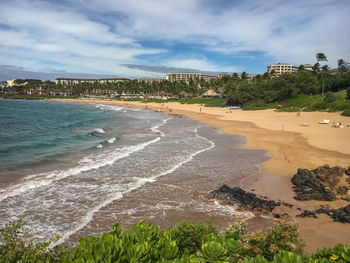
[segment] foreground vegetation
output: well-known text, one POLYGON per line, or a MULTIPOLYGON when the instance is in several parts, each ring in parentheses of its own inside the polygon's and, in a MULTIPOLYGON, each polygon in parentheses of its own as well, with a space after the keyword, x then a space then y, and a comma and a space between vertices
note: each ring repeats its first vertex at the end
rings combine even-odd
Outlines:
POLYGON ((209 223, 205 224, 193 224, 187 221, 182 221, 174 227, 170 227, 164 231, 160 231, 158 227, 140 222, 134 226, 133 233, 129 230, 122 231, 121 227, 115 223, 111 232, 105 233, 98 237, 83 237, 76 248, 67 248, 62 245, 52 246, 54 241, 41 243, 36 241, 28 241, 29 234, 21 220, 9 224, 4 228, 0 232, 3 243, 0 247, 0 262, 121 262, 177 262, 181 263, 222 262, 264 263, 271 262, 285 263, 292 262, 296 263, 311 262, 350 262, 350 245, 338 245, 332 249, 324 249, 310 256, 303 253, 303 243, 298 235, 296 226, 283 221, 276 223, 275 227, 265 232, 255 231, 249 234, 244 223, 239 222, 223 234, 219 234, 217 230, 209 223))

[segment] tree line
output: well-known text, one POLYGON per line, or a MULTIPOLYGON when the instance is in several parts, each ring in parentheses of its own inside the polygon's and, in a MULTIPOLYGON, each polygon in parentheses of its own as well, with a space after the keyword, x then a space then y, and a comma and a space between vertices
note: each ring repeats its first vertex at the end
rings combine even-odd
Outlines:
POLYGON ((329 65, 321 65, 321 63, 327 61, 327 57, 322 53, 317 53, 316 58, 316 63, 312 66, 312 71, 305 69, 303 65, 299 66, 298 70, 290 74, 284 74, 277 76, 274 71, 256 75, 251 79, 245 71, 239 75, 236 73, 207 81, 198 78, 192 79, 188 82, 183 81, 175 82, 164 81, 148 83, 135 80, 117 82, 115 83, 81 83, 69 87, 57 85, 53 82, 47 81, 43 82, 39 80, 17 80, 17 84, 28 82, 27 86, 15 86, 19 93, 24 92, 29 89, 39 88, 40 84, 42 89, 51 90, 64 90, 71 89, 74 96, 104 95, 108 97, 119 97, 126 94, 144 95, 144 97, 151 95, 165 96, 175 98, 181 98, 185 97, 194 98, 199 96, 208 90, 211 89, 227 98, 227 105, 235 105, 246 106, 250 104, 263 104, 276 102, 300 94, 325 95, 325 93, 330 91, 335 92, 350 87, 350 73, 347 67, 348 63, 341 59, 338 60, 338 67, 337 72, 331 72, 329 65))

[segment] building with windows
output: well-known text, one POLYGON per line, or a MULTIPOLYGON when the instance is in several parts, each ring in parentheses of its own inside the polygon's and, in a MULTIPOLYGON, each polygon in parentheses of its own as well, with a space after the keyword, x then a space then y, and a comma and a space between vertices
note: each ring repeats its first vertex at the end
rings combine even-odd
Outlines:
POLYGON ((151 83, 155 82, 159 82, 166 81, 166 78, 154 77, 140 77, 142 78, 138 78, 138 82, 151 83))
POLYGON ((303 66, 305 70, 313 71, 313 66, 310 64, 302 64, 302 66, 303 66))
POLYGON ((114 83, 122 81, 127 81, 131 79, 125 78, 105 78, 97 79, 73 78, 56 78, 56 85, 68 86, 72 86, 77 84, 86 83, 99 83, 103 84, 104 83, 114 83))
POLYGON ((286 64, 278 63, 278 64, 267 66, 267 72, 271 74, 272 71, 274 71, 274 75, 277 76, 281 75, 282 74, 288 73, 292 73, 298 70, 298 67, 290 64, 286 64))
POLYGON ((184 81, 188 83, 191 79, 193 80, 200 79, 204 79, 205 81, 209 81, 212 79, 214 79, 218 77, 199 73, 170 73, 172 74, 167 74, 166 79, 171 82, 178 81, 184 81))

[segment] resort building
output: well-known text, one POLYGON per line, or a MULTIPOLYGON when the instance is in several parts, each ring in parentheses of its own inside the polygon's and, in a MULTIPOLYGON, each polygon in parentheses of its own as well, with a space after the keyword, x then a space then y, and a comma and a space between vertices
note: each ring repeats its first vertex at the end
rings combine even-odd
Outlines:
POLYGON ((109 78, 93 79, 75 78, 56 78, 56 85, 69 86, 70 86, 83 83, 102 83, 100 84, 107 83, 114 83, 122 81, 127 81, 131 79, 125 78, 109 78))
POLYGON ((303 66, 305 70, 313 71, 313 66, 310 64, 302 64, 302 66, 303 66))
POLYGON ((221 96, 222 95, 218 93, 211 89, 210 89, 204 93, 199 97, 204 98, 220 98, 221 96))
POLYGON ((142 77, 138 79, 139 84, 141 82, 147 83, 160 82, 168 80, 166 78, 154 77, 142 77))
POLYGON ((224 76, 229 76, 229 74, 227 72, 223 72, 219 74, 218 77, 219 78, 226 77, 224 76))
POLYGON ((209 81, 212 79, 214 79, 218 77, 199 73, 170 73, 172 74, 167 74, 166 79, 171 82, 178 81, 184 81, 188 83, 191 79, 193 80, 200 79, 204 79, 205 81, 209 81))
POLYGON ((282 74, 288 73, 292 73, 298 70, 298 67, 293 65, 287 64, 278 63, 278 64, 268 66, 267 68, 267 72, 271 74, 272 71, 274 71, 274 75, 277 76, 281 75, 282 74))

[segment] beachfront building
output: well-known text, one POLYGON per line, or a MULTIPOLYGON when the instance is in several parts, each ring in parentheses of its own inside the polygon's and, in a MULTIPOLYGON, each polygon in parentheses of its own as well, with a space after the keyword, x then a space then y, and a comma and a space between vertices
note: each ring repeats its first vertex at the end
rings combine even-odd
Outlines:
POLYGON ((301 65, 305 68, 303 69, 306 70, 313 71, 313 66, 310 64, 303 64, 301 65))
POLYGON ((267 66, 267 72, 271 74, 272 71, 274 71, 274 75, 276 76, 280 76, 282 74, 288 73, 292 73, 298 70, 298 67, 290 64, 286 64, 278 63, 278 64, 267 66))
POLYGON ((222 95, 218 93, 211 89, 210 89, 204 93, 199 97, 204 98, 220 98, 221 96, 222 95))
POLYGON ((170 73, 172 74, 167 74, 166 79, 171 82, 178 81, 184 81, 188 83, 191 79, 193 80, 200 79, 204 79, 205 81, 209 81, 212 79, 214 79, 218 77, 199 73, 170 73))
POLYGON ((159 83, 167 80, 166 78, 154 77, 140 77, 142 78, 138 78, 138 82, 141 83, 139 82, 150 83, 157 82, 159 83))
POLYGON ((219 73, 218 78, 222 78, 230 75, 226 72, 221 72, 223 73, 219 73))
POLYGON ((125 78, 103 78, 99 79, 81 78, 56 78, 56 85, 68 86, 72 86, 77 84, 86 83, 102 83, 100 84, 107 83, 114 83, 122 81, 127 81, 131 79, 125 78))

